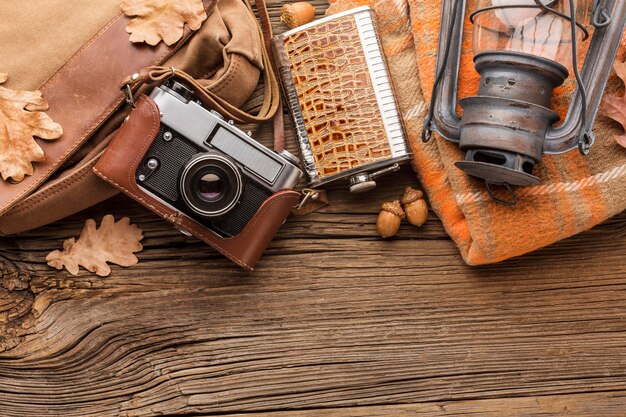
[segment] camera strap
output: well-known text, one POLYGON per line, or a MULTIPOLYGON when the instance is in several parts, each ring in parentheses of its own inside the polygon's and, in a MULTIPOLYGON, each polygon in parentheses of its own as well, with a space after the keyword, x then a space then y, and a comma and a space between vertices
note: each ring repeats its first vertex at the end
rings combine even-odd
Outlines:
MULTIPOLYGON (((264 42, 264 47, 261 52, 264 68, 263 75, 264 89, 262 105, 256 115, 241 110, 198 82, 195 78, 184 72, 173 67, 150 66, 142 69, 125 80, 122 85, 122 89, 125 93, 127 102, 134 107, 133 93, 143 84, 161 83, 170 78, 181 82, 193 91, 198 99, 207 107, 216 111, 225 117, 240 123, 259 123, 274 119, 274 147, 276 151, 281 151, 284 147, 284 128, 282 116, 281 94, 275 71, 275 67, 269 53, 272 34, 271 24, 264 0, 255 0, 260 20, 259 33, 264 42)), ((250 11, 254 14, 250 1, 244 0, 250 11)))
MULTIPOLYGON (((271 52, 271 41, 273 37, 271 21, 269 15, 266 5, 265 0, 252 0, 255 1, 257 10, 260 18, 262 34, 266 52, 268 55, 268 60, 275 75, 278 74, 278 68, 271 52)), ((282 151, 285 146, 284 117, 282 100, 278 99, 278 107, 273 120, 274 144, 274 150, 278 152, 282 151)), ((278 91, 279 97, 280 95, 280 91, 278 91)))

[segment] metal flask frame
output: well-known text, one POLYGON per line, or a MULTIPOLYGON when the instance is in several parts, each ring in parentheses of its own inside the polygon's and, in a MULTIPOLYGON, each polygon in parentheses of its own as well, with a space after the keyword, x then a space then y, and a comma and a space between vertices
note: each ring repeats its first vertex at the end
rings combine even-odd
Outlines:
MULTIPOLYGON (((464 109, 463 119, 456 111, 458 80, 467 0, 443 0, 436 69, 430 109, 424 124, 422 138, 425 143, 430 140, 433 130, 449 141, 461 144, 463 138, 462 150, 467 151, 466 160, 457 162, 456 166, 470 175, 484 179, 489 193, 494 201, 507 205, 514 205, 519 201, 510 185, 524 186, 540 183, 539 179, 531 174, 534 165, 540 161, 543 154, 562 154, 578 148, 584 156, 588 153, 595 140, 591 130, 599 108, 603 94, 626 24, 626 0, 594 0, 592 21, 594 31, 582 69, 574 72, 578 85, 572 96, 567 115, 562 124, 555 126, 559 118, 550 108, 550 100, 532 93, 541 87, 549 90, 562 84, 569 74, 566 68, 555 62, 536 56, 505 51, 479 53, 475 57, 476 68, 482 74, 478 96, 462 99, 459 103, 464 109), (493 74, 501 79, 513 79, 520 84, 507 89, 489 87, 488 81, 493 74), (511 195, 511 200, 501 200, 494 195, 492 185, 504 185, 511 195), (515 123, 527 124, 529 120, 532 126, 516 130, 515 123), (485 163, 476 158, 478 153, 486 158, 485 163), (496 92, 509 90, 503 95, 496 92), (503 123, 498 130, 498 120, 503 123)), ((534 0, 541 7, 552 3, 543 0, 534 0)))

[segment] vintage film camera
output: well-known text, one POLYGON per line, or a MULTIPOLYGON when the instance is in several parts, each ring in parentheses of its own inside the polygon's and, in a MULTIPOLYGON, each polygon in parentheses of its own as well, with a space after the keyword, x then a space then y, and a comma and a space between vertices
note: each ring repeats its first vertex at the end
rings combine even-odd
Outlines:
POLYGON ((185 214, 220 236, 227 238, 238 235, 257 212, 265 200, 279 191, 293 188, 303 175, 298 166, 300 160, 286 151, 276 153, 253 140, 250 135, 235 127, 232 121, 225 121, 219 113, 205 109, 194 98, 194 94, 181 83, 171 80, 165 84, 154 89, 149 96, 159 108, 161 120, 159 132, 136 169, 135 178, 137 185, 152 197, 185 214))

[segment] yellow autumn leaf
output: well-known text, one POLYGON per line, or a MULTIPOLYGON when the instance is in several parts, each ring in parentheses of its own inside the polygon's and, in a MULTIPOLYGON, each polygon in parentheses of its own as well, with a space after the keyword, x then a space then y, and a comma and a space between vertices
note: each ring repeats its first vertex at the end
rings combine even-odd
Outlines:
POLYGON ((134 17, 127 26, 126 31, 131 34, 130 42, 145 42, 150 45, 156 45, 162 40, 169 46, 178 41, 183 35, 184 24, 187 23, 190 29, 195 30, 200 29, 202 22, 208 17, 201 0, 122 0, 121 7, 123 13, 129 17, 134 17))
POLYGON ((135 225, 130 225, 130 220, 126 217, 115 223, 113 215, 106 215, 102 220, 100 228, 96 229, 96 222, 91 219, 87 220, 78 240, 71 238, 64 241, 63 246, 63 251, 56 250, 48 254, 46 258, 47 264, 59 270, 64 267, 73 275, 78 275, 80 265, 100 276, 108 276, 111 270, 107 263, 109 262, 126 267, 138 264, 138 259, 133 253, 144 249, 139 241, 143 239, 143 231, 135 225))
MULTIPOLYGON (((44 153, 33 137, 50 140, 59 138, 63 132, 62 127, 51 119, 45 112, 48 108, 48 104, 40 91, 17 91, 0 86, 0 174, 4 180, 10 179, 16 182, 22 181, 26 175, 33 175, 33 162, 40 162, 44 160, 44 153)), ((8 79, 8 75, 0 72, 0 85, 8 79)))

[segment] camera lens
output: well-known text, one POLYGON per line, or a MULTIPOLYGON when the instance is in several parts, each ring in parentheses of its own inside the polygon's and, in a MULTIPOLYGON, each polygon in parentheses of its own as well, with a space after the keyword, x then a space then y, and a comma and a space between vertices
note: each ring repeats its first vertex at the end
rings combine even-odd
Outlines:
POLYGON ((227 185, 218 172, 211 172, 203 175, 199 180, 197 187, 197 195, 203 200, 210 203, 218 201, 224 196, 224 191, 227 185))
POLYGON ((180 189, 182 198, 186 205, 195 213, 203 217, 217 217, 225 214, 231 210, 239 200, 242 190, 242 178, 239 170, 235 164, 225 156, 207 153, 194 156, 183 169, 180 179, 180 189))

